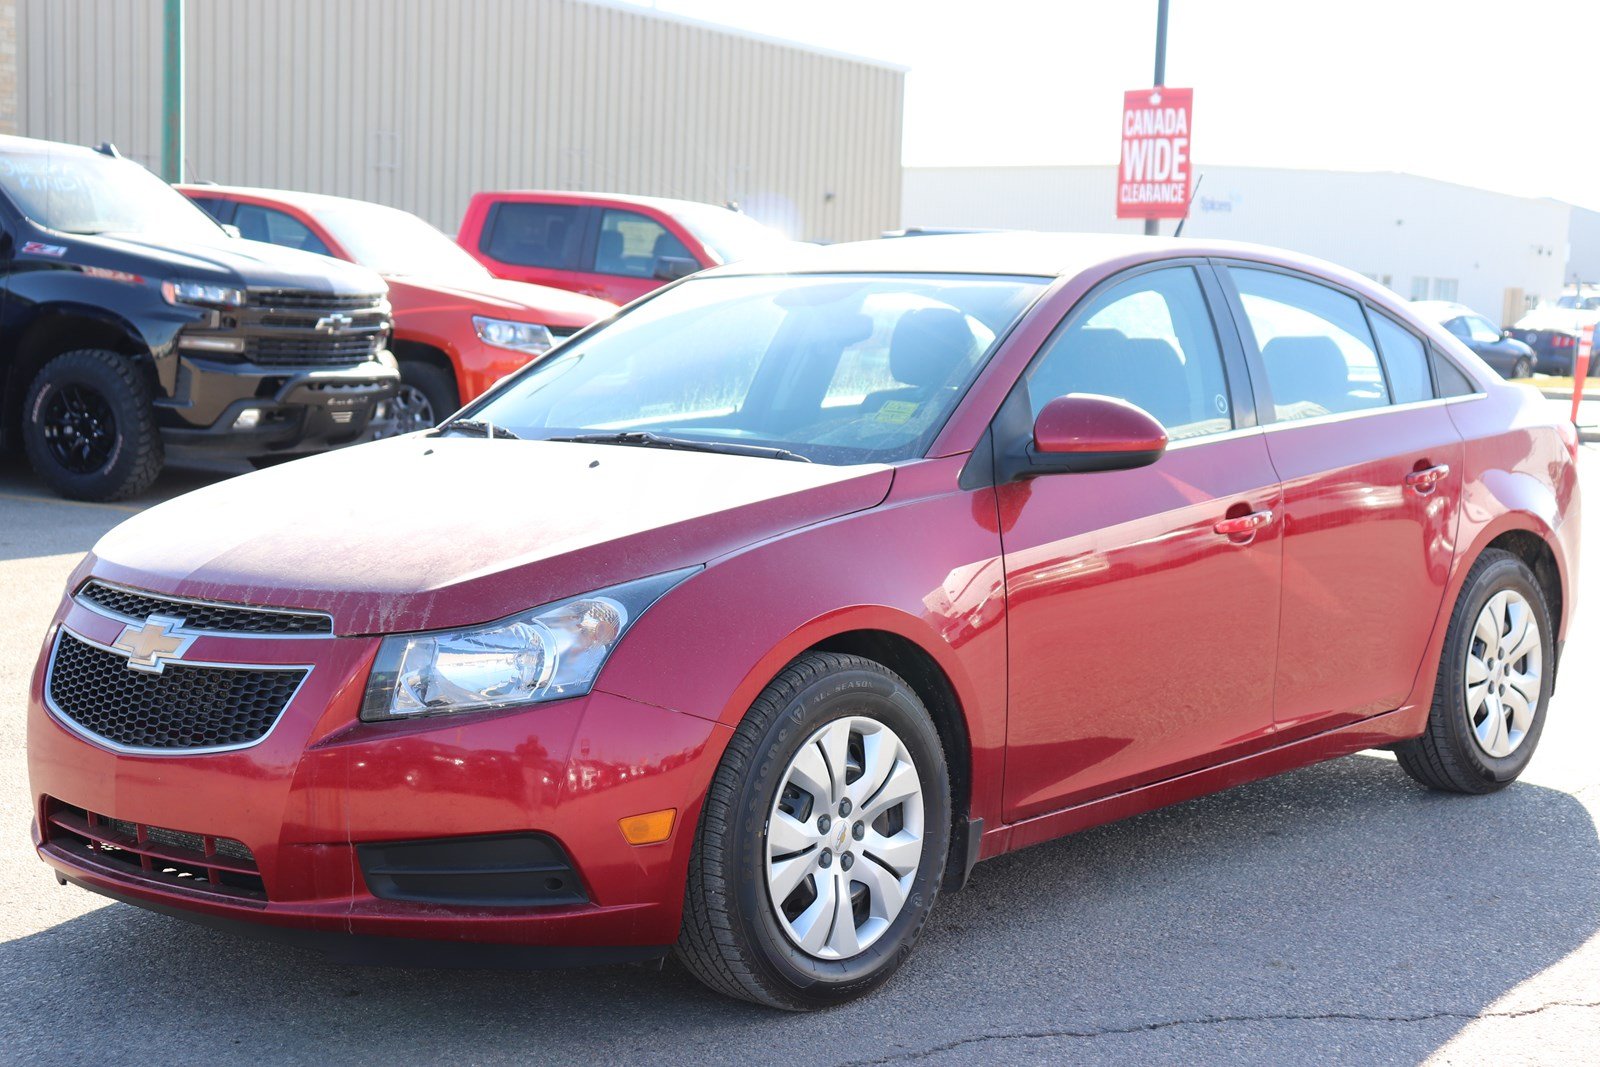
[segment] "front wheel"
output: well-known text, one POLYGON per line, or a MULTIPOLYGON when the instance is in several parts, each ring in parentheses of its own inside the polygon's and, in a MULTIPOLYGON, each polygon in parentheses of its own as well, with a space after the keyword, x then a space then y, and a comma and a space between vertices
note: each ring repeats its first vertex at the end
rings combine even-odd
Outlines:
POLYGON ((1530 360, 1525 357, 1518 359, 1513 368, 1511 376, 1512 380, 1523 380, 1532 376, 1532 365, 1530 360))
POLYGON ((676 951, 687 967, 708 986, 729 996, 798 1012, 844 1002, 876 989, 888 980, 909 953, 935 902, 948 850, 951 807, 946 761, 935 727, 914 691, 885 666, 856 656, 809 652, 789 665, 759 697, 731 740, 710 786, 691 858, 683 927, 676 951))
POLYGON ((133 496, 150 487, 163 467, 164 453, 154 414, 151 384, 129 356, 108 350, 82 349, 55 356, 38 371, 26 393, 22 434, 26 454, 36 473, 55 491, 68 498, 106 502, 133 496))
POLYGON ((1471 794, 1491 793, 1512 783, 1528 765, 1542 730, 1554 672, 1553 626, 1543 591, 1526 563, 1508 552, 1492 548, 1473 564, 1450 619, 1426 733, 1396 748, 1399 765, 1413 778, 1432 789, 1471 794))

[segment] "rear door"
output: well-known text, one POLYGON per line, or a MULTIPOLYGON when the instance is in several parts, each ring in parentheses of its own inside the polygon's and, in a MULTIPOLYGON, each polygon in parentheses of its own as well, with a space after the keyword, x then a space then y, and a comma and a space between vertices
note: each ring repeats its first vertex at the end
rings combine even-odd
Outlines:
POLYGON ((1098 393, 1132 401, 1163 422, 1172 443, 1157 463, 1137 470, 1041 476, 997 488, 1007 593, 1010 702, 1004 791, 1006 820, 1023 819, 1217 762, 1270 743, 1281 559, 1279 486, 1261 433, 1254 428, 1245 367, 1231 322, 1219 333, 1212 313, 1226 306, 1206 263, 1164 264, 1115 279, 1080 302, 1046 343, 1005 407, 995 430, 1008 438, 1027 433, 1043 404, 1068 392, 1098 393), (1218 523, 1250 516, 1259 524, 1251 533, 1230 535, 1218 523))
POLYGON ((1465 447, 1435 389, 1423 339, 1358 296, 1319 279, 1271 267, 1234 262, 1223 270, 1253 373, 1269 456, 1283 484, 1283 596, 1274 715, 1285 741, 1297 730, 1326 729, 1398 707, 1413 686, 1439 610, 1453 555, 1465 447))
POLYGON ((595 219, 594 209, 576 204, 518 200, 503 200, 489 206, 477 242, 477 252, 497 277, 588 293, 593 287, 585 262, 592 261, 592 229, 595 219))

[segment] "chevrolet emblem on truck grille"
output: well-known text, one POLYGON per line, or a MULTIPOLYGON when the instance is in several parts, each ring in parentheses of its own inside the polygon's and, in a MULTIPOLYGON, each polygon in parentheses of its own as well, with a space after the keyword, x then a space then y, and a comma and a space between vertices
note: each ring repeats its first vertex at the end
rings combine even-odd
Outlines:
POLYGON ((158 674, 163 672, 166 660, 180 658, 197 636, 182 629, 184 620, 169 616, 151 615, 141 624, 127 624, 110 647, 128 656, 127 667, 132 670, 158 674))
POLYGON ((355 321, 353 317, 340 313, 334 313, 319 318, 313 327, 316 331, 332 335, 341 333, 352 327, 355 321))

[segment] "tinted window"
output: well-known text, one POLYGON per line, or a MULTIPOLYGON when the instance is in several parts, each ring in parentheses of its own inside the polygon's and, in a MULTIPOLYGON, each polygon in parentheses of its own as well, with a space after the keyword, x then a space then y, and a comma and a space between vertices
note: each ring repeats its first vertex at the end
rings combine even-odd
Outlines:
POLYGON ((1395 403, 1408 403, 1433 398, 1433 391, 1424 346, 1418 338, 1381 314, 1373 313, 1370 320, 1380 348, 1395 403))
POLYGON ((212 197, 191 197, 190 199, 220 223, 229 223, 234 210, 234 202, 224 199, 212 197))
POLYGON ((287 213, 253 204, 239 203, 233 221, 243 238, 326 255, 330 252, 324 243, 305 225, 287 213))
POLYGON ((1388 403, 1388 392, 1362 308, 1356 299, 1308 279, 1264 270, 1233 268, 1229 271, 1240 293, 1242 305, 1262 357, 1278 420, 1293 420, 1380 407, 1388 403))
POLYGON ((577 269, 583 238, 585 209, 576 205, 504 202, 496 205, 490 216, 488 231, 480 243, 480 249, 494 259, 511 264, 560 269, 577 269))
POLYGON ((1494 343, 1501 340, 1501 331, 1484 319, 1477 316, 1468 316, 1467 321, 1471 339, 1476 342, 1483 343, 1494 343))
POLYGON ((1470 395, 1478 391, 1476 385, 1449 359, 1437 351, 1430 349, 1435 377, 1438 384, 1437 394, 1442 397, 1448 397, 1470 395))
POLYGON ((1071 324, 1052 338, 1027 375, 1026 384, 1034 417, 1051 400, 1071 392, 1102 394, 1128 400, 1155 416, 1173 440, 1229 430, 1233 424, 1222 358, 1211 316, 1194 270, 1184 267, 1147 272, 1106 290, 1071 320, 1071 324))
POLYGON ((594 268, 596 272, 613 275, 648 278, 655 276, 657 261, 662 258, 695 259, 688 249, 659 222, 635 212, 616 210, 605 210, 602 215, 594 268))

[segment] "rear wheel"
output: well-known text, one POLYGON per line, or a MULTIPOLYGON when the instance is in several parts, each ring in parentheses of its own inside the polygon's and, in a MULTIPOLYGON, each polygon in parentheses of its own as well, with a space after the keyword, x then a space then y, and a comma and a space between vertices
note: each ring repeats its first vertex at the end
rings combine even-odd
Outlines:
POLYGON ((889 669, 860 657, 811 652, 793 662, 759 697, 730 742, 710 788, 692 854, 679 957, 707 986, 731 996, 789 1010, 809 1010, 853 999, 883 985, 906 958, 932 908, 946 859, 951 820, 947 768, 935 728, 915 693, 889 669))
POLYGON ((77 499, 103 501, 134 496, 151 486, 162 468, 165 453, 155 422, 150 384, 128 356, 107 350, 85 349, 60 354, 44 365, 31 382, 24 403, 23 443, 31 464, 40 478, 61 495, 77 499))
POLYGON ((1507 551, 1489 550, 1473 565, 1451 617, 1426 733, 1396 749, 1400 765, 1413 778, 1433 789, 1478 794, 1496 791, 1515 781, 1530 760, 1542 730, 1554 669, 1551 619, 1541 586, 1527 565, 1507 551))

